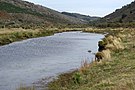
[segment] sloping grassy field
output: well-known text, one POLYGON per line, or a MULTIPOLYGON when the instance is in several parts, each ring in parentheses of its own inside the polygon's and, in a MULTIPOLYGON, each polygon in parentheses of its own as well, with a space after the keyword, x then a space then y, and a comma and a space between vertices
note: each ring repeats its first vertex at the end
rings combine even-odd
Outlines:
POLYGON ((83 66, 76 71, 75 71, 71 73, 66 73, 59 76, 58 79, 55 80, 50 83, 49 84, 49 90, 135 90, 135 39, 135 29, 131 28, 125 28, 127 29, 120 28, 118 29, 106 29, 98 30, 98 29, 93 31, 92 29, 87 29, 84 31, 91 32, 95 32, 104 33, 108 32, 111 34, 121 38, 122 40, 122 42, 125 47, 125 49, 121 50, 116 50, 111 52, 111 57, 112 55, 111 61, 107 61, 103 60, 99 62, 93 62, 89 64, 86 62, 85 61, 83 66))

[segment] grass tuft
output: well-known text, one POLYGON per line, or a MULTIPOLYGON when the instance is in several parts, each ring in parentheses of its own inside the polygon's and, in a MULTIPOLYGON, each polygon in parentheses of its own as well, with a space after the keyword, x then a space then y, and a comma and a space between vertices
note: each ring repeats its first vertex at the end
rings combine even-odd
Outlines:
MULTIPOLYGON (((55 80, 50 83, 49 84, 49 90, 135 90, 135 48, 133 47, 135 44, 134 40, 135 34, 135 30, 133 29, 129 29, 125 28, 127 29, 113 29, 109 31, 112 35, 116 36, 121 34, 122 37, 121 40, 122 41, 125 48, 120 50, 115 50, 111 53, 112 59, 111 61, 103 60, 99 63, 97 62, 93 62, 89 64, 87 61, 83 61, 81 68, 76 71, 70 73, 66 73, 59 76, 58 79, 55 80), (63 82, 67 82, 63 84, 63 82), (128 35, 131 34, 133 35, 128 35)), ((95 32, 97 31, 93 31, 91 32, 95 32)), ((103 31, 105 31, 104 29, 103 31)))

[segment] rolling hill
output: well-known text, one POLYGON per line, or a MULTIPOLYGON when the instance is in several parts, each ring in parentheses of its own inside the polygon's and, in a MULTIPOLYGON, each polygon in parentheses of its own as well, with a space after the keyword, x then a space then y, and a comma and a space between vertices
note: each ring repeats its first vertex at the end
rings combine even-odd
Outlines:
POLYGON ((116 9, 115 12, 112 13, 108 15, 103 18, 102 19, 107 22, 113 22, 111 23, 115 22, 124 23, 130 22, 129 23, 131 22, 135 22, 135 1, 131 2, 133 3, 124 6, 120 9, 116 9))
POLYGON ((32 3, 26 1, 18 0, 0 0, 0 27, 26 27, 28 28, 33 26, 36 27, 44 26, 45 27, 58 25, 69 24, 84 24, 85 22, 77 18, 61 14, 60 12, 56 11, 40 5, 36 5, 32 3))
POLYGON ((76 13, 63 12, 62 13, 62 14, 74 17, 86 22, 94 21, 100 19, 100 17, 92 17, 88 15, 84 15, 76 13))

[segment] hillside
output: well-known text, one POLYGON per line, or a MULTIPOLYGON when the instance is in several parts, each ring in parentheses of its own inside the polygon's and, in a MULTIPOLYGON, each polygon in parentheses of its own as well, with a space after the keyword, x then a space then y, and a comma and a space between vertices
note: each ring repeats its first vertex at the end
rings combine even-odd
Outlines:
POLYGON ((100 19, 100 17, 93 17, 86 15, 84 15, 76 13, 63 12, 61 13, 68 16, 71 16, 79 19, 83 21, 88 22, 100 19))
POLYGON ((124 23, 131 22, 135 22, 135 1, 130 4, 124 6, 120 9, 114 10, 116 11, 104 17, 103 20, 107 21, 108 22, 117 22, 124 23))
POLYGON ((65 24, 73 24, 84 23, 84 22, 76 18, 69 16, 61 14, 61 13, 51 9, 44 7, 40 5, 36 5, 32 3, 26 1, 18 0, 0 0, 0 27, 26 27, 28 28, 32 26, 38 27, 39 26, 45 26, 43 27, 65 24))
POLYGON ((126 5, 119 9, 117 9, 112 13, 108 15, 107 15, 104 17, 96 21, 89 22, 91 23, 89 25, 102 28, 111 27, 115 28, 120 27, 131 27, 135 28, 135 1, 134 1, 130 4, 126 5))

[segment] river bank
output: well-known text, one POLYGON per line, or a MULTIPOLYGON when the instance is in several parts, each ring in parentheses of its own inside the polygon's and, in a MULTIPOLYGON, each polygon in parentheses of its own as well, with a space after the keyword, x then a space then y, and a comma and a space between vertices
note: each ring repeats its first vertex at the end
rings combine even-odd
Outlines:
MULTIPOLYGON (((107 32, 111 32, 107 29, 111 29, 109 28, 104 28, 106 29, 100 28, 89 27, 87 28, 60 28, 62 29, 56 28, 48 28, 40 29, 42 28, 36 29, 31 29, 15 28, 0 28, 0 46, 12 43, 12 42, 24 40, 31 38, 35 38, 47 36, 53 35, 53 34, 62 32, 77 31, 89 32, 94 33, 101 33, 106 34, 107 32)), ((111 31, 114 30, 116 29, 112 29, 111 31)), ((118 29, 120 29, 119 27, 118 29)))
MULTIPOLYGON (((40 88, 42 84, 42 80, 46 80, 46 78, 55 77, 62 73, 67 72, 71 70, 74 70, 80 67, 80 64, 84 58, 90 60, 94 58, 94 55, 92 54, 97 52, 97 48, 98 48, 97 44, 99 40, 100 40, 105 36, 101 34, 87 33, 79 31, 74 31, 70 32, 57 33, 53 35, 44 37, 30 39, 11 43, 11 44, 0 46, 0 81, 1 79, 0 86, 0 90, 14 90, 19 87, 22 86, 33 86, 33 85, 40 88), (89 49, 93 52, 91 53, 88 52, 89 49)), ((49 81, 47 78, 47 82, 49 81)))
POLYGON ((53 82, 49 83, 49 90, 109 90, 107 89, 116 90, 134 90, 135 88, 135 52, 135 40, 134 42, 135 34, 135 29, 133 28, 120 28, 116 29, 105 29, 97 30, 89 29, 85 29, 86 32, 103 33, 108 33, 111 35, 113 35, 119 38, 121 38, 121 42, 122 42, 125 48, 121 50, 113 50, 111 53, 111 59, 110 61, 104 60, 99 61, 101 62, 95 62, 95 61, 90 63, 84 62, 80 68, 76 71, 69 73, 62 74, 56 79, 53 82))
MULTIPOLYGON (((104 90, 108 89, 117 90, 121 90, 125 89, 126 90, 130 90, 135 89, 135 66, 135 40, 134 42, 135 34, 135 29, 133 28, 113 28, 115 29, 109 28, 102 29, 98 28, 87 28, 71 29, 67 28, 69 29, 59 29, 61 30, 54 29, 50 29, 44 33, 39 33, 39 31, 42 32, 42 30, 35 30, 33 36, 29 34, 28 34, 31 37, 27 36, 27 34, 25 34, 30 32, 23 30, 27 33, 22 34, 23 37, 14 40, 10 40, 9 36, 11 35, 11 37, 15 38, 17 37, 13 37, 14 33, 6 34, 2 34, 4 35, 8 35, 8 41, 11 41, 7 43, 5 43, 2 45, 7 44, 16 41, 36 37, 47 35, 51 35, 58 32, 79 30, 80 31, 81 30, 85 32, 98 33, 109 34, 121 38, 121 40, 125 48, 126 49, 120 50, 118 50, 111 52, 111 61, 101 60, 103 61, 97 62, 91 62, 90 64, 86 61, 84 61, 81 67, 77 70, 73 72, 69 73, 65 73, 58 76, 58 79, 56 79, 48 85, 49 89, 50 90, 88 90, 86 89, 93 90, 104 90)), ((18 90, 35 90, 35 88, 20 87, 20 89, 18 90)), ((33 33, 33 29, 32 31, 28 30, 33 33)), ((7 40, 7 39, 4 38, 4 40, 7 40)))
POLYGON ((53 34, 62 32, 75 31, 80 31, 85 28, 65 28, 61 29, 55 28, 50 28, 40 29, 42 28, 36 29, 30 29, 16 28, 1 28, 0 31, 0 46, 12 43, 12 42, 24 40, 31 38, 34 38, 48 36, 53 35, 53 34))

